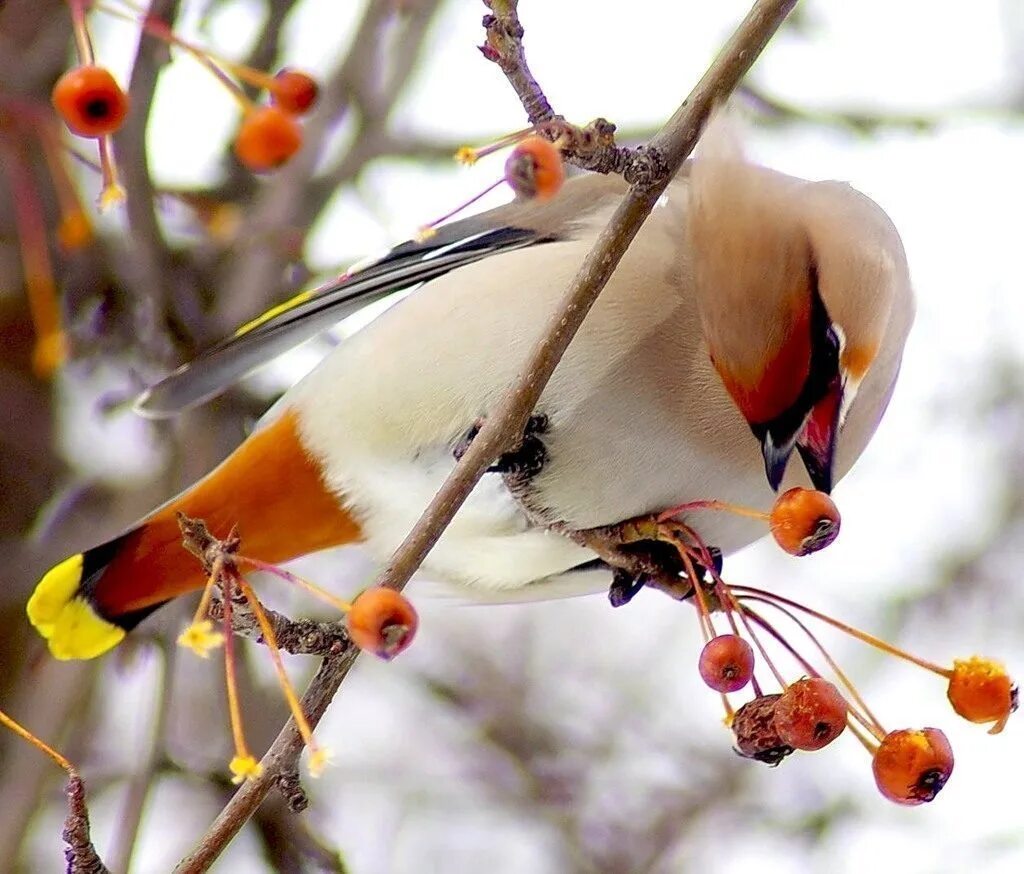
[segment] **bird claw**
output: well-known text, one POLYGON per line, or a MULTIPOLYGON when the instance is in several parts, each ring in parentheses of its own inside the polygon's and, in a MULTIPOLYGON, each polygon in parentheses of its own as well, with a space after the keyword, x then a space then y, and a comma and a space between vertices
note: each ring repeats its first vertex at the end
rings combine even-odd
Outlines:
MULTIPOLYGON (((519 480, 527 480, 539 474, 547 460, 547 450, 539 436, 547 432, 549 427, 548 417, 543 414, 536 414, 531 416, 524 427, 523 436, 518 446, 500 455, 488 469, 489 472, 511 476, 519 480)), ((481 417, 463 435, 453 448, 453 454, 456 460, 461 459, 480 430, 484 421, 481 417)))
POLYGON ((690 556, 690 560, 696 579, 691 578, 681 557, 677 534, 671 523, 659 523, 655 515, 631 519, 616 525, 568 533, 579 543, 597 552, 605 563, 613 567, 613 577, 607 597, 614 608, 630 602, 645 585, 662 590, 677 600, 685 600, 693 595, 695 582, 705 585, 711 584, 722 571, 722 551, 715 547, 706 547, 711 568, 690 556))

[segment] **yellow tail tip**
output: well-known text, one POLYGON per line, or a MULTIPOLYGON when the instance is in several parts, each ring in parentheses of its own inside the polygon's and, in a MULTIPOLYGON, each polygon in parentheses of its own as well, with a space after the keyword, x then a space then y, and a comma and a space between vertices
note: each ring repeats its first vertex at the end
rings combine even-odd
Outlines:
POLYGON ((47 640, 50 653, 59 660, 90 659, 100 655, 118 644, 125 637, 125 630, 102 618, 80 592, 84 555, 79 553, 59 563, 43 576, 29 600, 26 608, 29 620, 43 638, 47 640))

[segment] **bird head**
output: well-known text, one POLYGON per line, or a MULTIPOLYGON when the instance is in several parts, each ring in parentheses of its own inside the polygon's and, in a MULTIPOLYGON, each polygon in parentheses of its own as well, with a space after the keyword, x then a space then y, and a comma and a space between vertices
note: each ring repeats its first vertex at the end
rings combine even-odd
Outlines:
POLYGON ((688 229, 695 291, 705 340, 715 370, 761 446, 768 484, 777 491, 793 451, 797 451, 815 488, 829 493, 834 483, 837 440, 859 387, 884 347, 895 296, 909 290, 902 247, 889 220, 877 205, 844 183, 808 183, 747 163, 726 133, 711 130, 711 146, 691 167, 688 229))

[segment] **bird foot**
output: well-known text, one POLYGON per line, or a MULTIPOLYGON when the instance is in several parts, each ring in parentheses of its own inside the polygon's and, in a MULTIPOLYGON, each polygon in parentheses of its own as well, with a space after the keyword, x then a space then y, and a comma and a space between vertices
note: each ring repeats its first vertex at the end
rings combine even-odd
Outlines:
MULTIPOLYGON (((488 468, 488 472, 495 472, 525 481, 539 474, 547 460, 547 451, 540 436, 546 433, 549 427, 548 417, 543 414, 536 414, 531 416, 524 427, 523 436, 518 446, 500 455, 492 465, 488 468)), ((456 460, 461 459, 478 433, 483 424, 483 418, 477 420, 455 445, 452 452, 456 460)))
POLYGON ((722 553, 717 547, 706 547, 708 562, 702 562, 689 555, 689 567, 682 556, 680 533, 677 523, 659 521, 652 515, 629 520, 615 525, 567 533, 577 542, 595 551, 614 571, 608 599, 614 608, 630 602, 643 587, 658 588, 677 600, 685 600, 694 594, 694 577, 702 586, 711 586, 722 567, 722 553))

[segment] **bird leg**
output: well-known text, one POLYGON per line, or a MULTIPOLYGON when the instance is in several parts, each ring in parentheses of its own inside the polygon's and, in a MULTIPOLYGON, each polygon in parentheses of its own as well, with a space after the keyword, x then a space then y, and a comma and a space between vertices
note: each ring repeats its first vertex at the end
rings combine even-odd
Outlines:
MULTIPOLYGON (((627 603, 645 586, 660 589, 677 600, 686 600, 694 594, 694 583, 680 554, 681 533, 676 524, 660 522, 653 515, 631 519, 615 525, 576 531, 562 530, 572 539, 597 553, 614 571, 608 599, 615 608, 627 603)), ((715 574, 720 574, 722 563, 721 550, 709 546, 708 551, 713 567, 713 571, 691 557, 691 564, 699 584, 711 586, 715 574)))
MULTIPOLYGON (((517 483, 524 483, 541 472, 547 460, 547 451, 540 436, 546 433, 549 427, 548 417, 543 414, 534 414, 527 420, 520 443, 508 451, 501 454, 489 468, 487 472, 496 472, 510 477, 517 483)), ((452 452, 457 461, 466 452, 482 426, 483 418, 477 420, 455 445, 452 452)))

